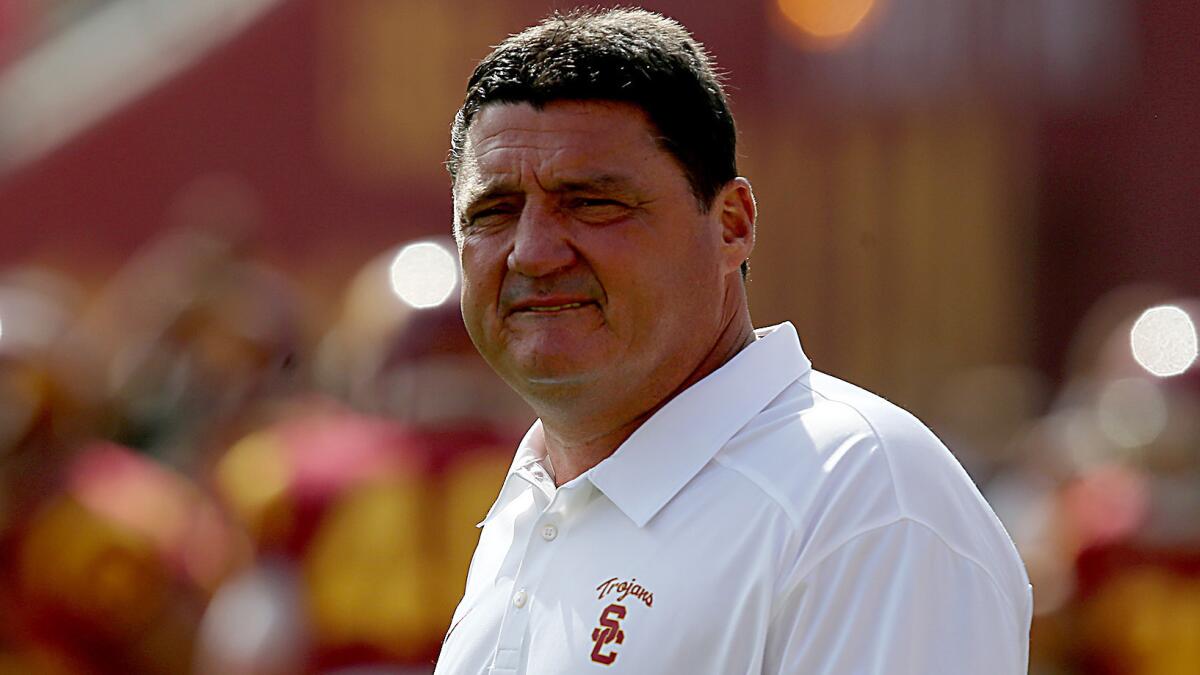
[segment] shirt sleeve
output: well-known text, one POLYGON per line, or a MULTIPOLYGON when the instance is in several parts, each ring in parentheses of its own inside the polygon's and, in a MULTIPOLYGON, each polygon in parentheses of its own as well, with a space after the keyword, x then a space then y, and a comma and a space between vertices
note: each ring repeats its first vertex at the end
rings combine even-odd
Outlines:
POLYGON ((937 675, 941 674, 1014 675, 1027 673, 1029 617, 1028 604, 1005 595, 983 565, 954 551, 929 526, 910 520, 899 520, 857 535, 807 569, 801 564, 783 584, 767 635, 764 674, 847 675, 937 675))

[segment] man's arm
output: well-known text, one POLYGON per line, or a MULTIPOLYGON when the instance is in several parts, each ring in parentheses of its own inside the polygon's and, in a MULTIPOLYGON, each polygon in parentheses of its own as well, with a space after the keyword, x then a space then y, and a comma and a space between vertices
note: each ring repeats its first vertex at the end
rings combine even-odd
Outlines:
POLYGON ((1029 594, 1015 598, 1005 592, 987 569, 988 561, 976 561, 953 550, 934 530, 914 520, 902 519, 856 534, 811 566, 798 565, 781 584, 781 595, 769 630, 763 672, 772 674, 839 675, 1016 675, 1027 673, 1030 602, 1029 594))

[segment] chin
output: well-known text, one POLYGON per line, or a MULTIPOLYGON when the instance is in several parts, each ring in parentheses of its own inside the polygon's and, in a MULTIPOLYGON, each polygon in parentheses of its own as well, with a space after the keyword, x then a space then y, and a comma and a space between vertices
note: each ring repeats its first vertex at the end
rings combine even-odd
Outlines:
POLYGON ((529 376, 523 380, 527 389, 561 389, 565 387, 581 386, 590 382, 589 378, 577 375, 545 375, 529 376))
POLYGON ((538 368, 524 369, 518 371, 518 377, 523 381, 537 386, 554 385, 584 384, 595 381, 597 375, 595 371, 590 369, 563 367, 550 368, 542 367, 538 368))
POLYGON ((516 363, 510 371, 517 382, 527 388, 558 387, 589 384, 597 380, 600 370, 593 365, 584 364, 569 355, 554 357, 540 355, 532 362, 516 363))

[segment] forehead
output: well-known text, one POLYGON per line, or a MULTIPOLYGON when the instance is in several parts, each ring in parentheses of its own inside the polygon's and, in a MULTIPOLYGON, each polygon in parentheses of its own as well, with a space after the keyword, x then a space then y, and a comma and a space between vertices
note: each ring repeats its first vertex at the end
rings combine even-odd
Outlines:
POLYGON ((654 128, 645 113, 635 105, 617 102, 559 101, 538 109, 528 104, 489 104, 478 113, 469 128, 458 181, 471 190, 494 182, 572 180, 598 174, 609 176, 626 174, 632 177, 651 171, 675 168, 674 159, 659 146, 654 128))

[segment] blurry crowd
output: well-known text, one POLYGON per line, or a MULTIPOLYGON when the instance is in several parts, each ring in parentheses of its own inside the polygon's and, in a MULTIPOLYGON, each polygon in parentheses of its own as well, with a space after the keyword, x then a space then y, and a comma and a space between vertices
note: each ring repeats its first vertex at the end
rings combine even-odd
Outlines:
POLYGON ((1175 307, 1200 318, 1200 301, 1172 297, 1167 289, 1133 285, 1113 291, 1094 306, 1075 333, 1062 379, 1057 383, 1028 368, 990 367, 962 373, 946 383, 931 423, 967 468, 1015 539, 1035 590, 1030 669, 1031 675, 1181 675, 1200 672, 1200 376, 1195 365, 1175 377, 1156 377, 1135 359, 1130 332, 1144 309, 1156 306, 1175 307))
MULTIPOLYGON (((302 285, 266 265, 235 238, 180 228, 149 244, 99 289, 84 289, 59 272, 30 268, 0 270, 0 675, 429 673, 461 588, 477 531, 531 414, 479 359, 462 327, 455 296, 422 309, 403 302, 394 285, 399 257, 392 250, 364 266, 331 309, 318 310, 302 285)), ((1196 369, 1172 378, 1153 377, 1130 354, 1130 326, 1144 308, 1169 301, 1200 317, 1200 306, 1157 288, 1124 288, 1102 301, 1081 326, 1060 383, 1024 366, 998 365, 960 373, 944 384, 927 420, 958 455, 1001 516, 1024 556, 1036 592, 1031 671, 1035 675, 1181 675, 1200 672, 1200 410, 1196 369)))
POLYGON ((149 245, 98 291, 89 293, 45 269, 12 269, 0 274, 0 674, 73 673, 399 673, 429 671, 461 589, 477 529, 503 478, 513 447, 532 418, 474 352, 453 301, 419 310, 402 303, 389 284, 386 258, 366 265, 320 331, 313 328, 302 289, 225 238, 180 229, 149 245))

